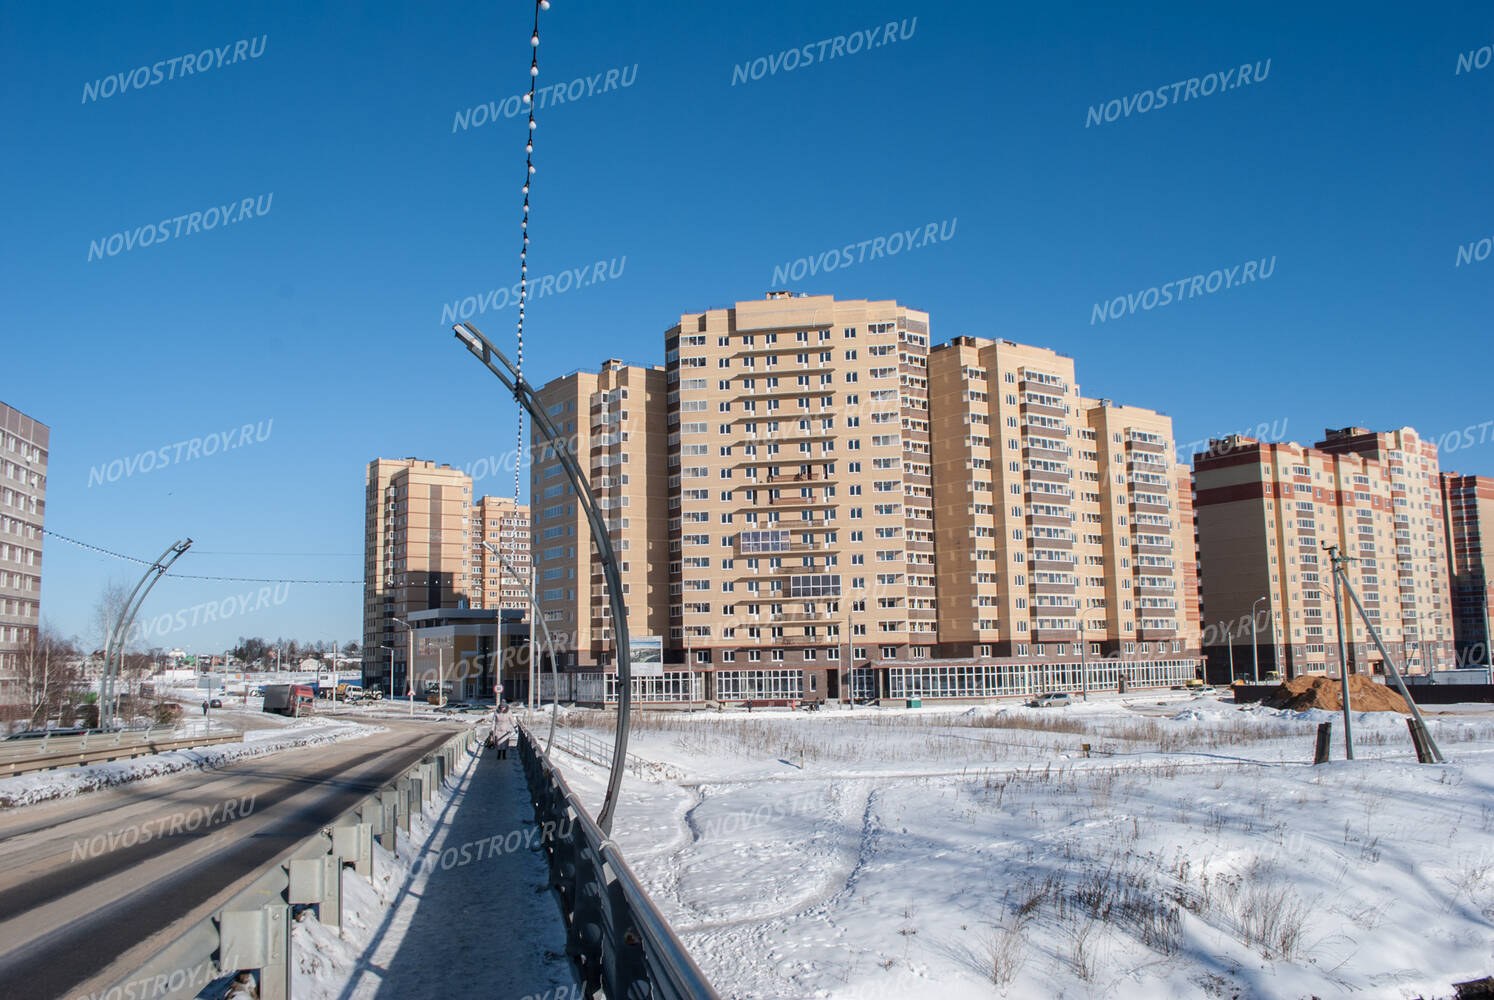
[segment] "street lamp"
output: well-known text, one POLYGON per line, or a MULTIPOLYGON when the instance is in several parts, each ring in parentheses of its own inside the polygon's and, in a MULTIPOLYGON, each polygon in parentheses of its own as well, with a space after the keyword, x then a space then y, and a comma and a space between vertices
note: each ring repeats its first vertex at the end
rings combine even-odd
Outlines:
POLYGON ((1267 600, 1266 595, 1256 599, 1253 603, 1251 609, 1252 643, 1253 667, 1253 679, 1255 684, 1259 685, 1259 672, 1257 634, 1257 617, 1256 606, 1261 602, 1267 600))
MULTIPOLYGON (((392 621, 406 629, 408 638, 406 672, 407 678, 407 695, 409 703, 409 716, 413 717, 414 694, 413 681, 413 627, 405 620, 395 616, 391 616, 392 621)), ((391 687, 393 684, 393 656, 391 652, 391 687)))
POLYGON ((1235 675, 1233 659, 1233 634, 1226 621, 1221 621, 1220 626, 1225 632, 1228 645, 1228 662, 1230 683, 1232 684, 1235 679, 1235 675))
POLYGON ((1087 677, 1087 623, 1082 616, 1079 623, 1081 655, 1081 678, 1082 700, 1087 701, 1088 690, 1087 677))

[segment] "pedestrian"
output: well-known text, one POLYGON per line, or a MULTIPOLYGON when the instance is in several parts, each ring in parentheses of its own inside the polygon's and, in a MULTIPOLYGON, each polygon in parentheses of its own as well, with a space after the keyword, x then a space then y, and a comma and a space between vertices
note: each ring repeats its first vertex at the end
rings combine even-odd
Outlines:
POLYGON ((203 716, 207 716, 209 709, 209 704, 206 700, 202 704, 202 712, 203 716))
POLYGON ((514 717, 507 704, 500 704, 495 715, 493 731, 496 749, 496 757, 501 760, 507 758, 509 749, 517 740, 517 731, 514 717))

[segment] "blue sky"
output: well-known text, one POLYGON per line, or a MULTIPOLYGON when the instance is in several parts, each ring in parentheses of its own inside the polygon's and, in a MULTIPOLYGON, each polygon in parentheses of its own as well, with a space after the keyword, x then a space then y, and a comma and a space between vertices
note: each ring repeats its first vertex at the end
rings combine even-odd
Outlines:
MULTIPOLYGON (((531 274, 538 277, 607 261, 608 280, 536 300, 528 314, 527 374, 537 382, 610 357, 660 362, 663 332, 682 313, 761 296, 778 266, 861 241, 953 220, 951 239, 790 283, 795 291, 896 299, 931 313, 936 342, 964 333, 1041 344, 1075 356, 1085 392, 1169 412, 1180 442, 1267 424, 1310 442, 1328 425, 1414 426, 1432 437, 1489 422, 1494 256, 1456 266, 1458 248, 1494 235, 1494 66, 1457 60, 1494 42, 1494 9, 1485 4, 1164 5, 1145 12, 1060 5, 721 2, 640 4, 558 0, 542 17, 542 87, 619 71, 613 86, 538 112, 531 274), (1093 323, 1095 305, 1246 261, 1275 258, 1270 278, 1093 323), (1269 59, 1267 79, 1160 107, 1137 94, 1269 59), (824 46, 890 22, 900 25, 895 44, 824 46), (1089 110, 1116 99, 1133 103, 1132 115, 1086 127, 1089 110), (808 45, 821 55, 810 65, 782 53, 808 45), (737 72, 762 56, 777 72, 737 72)), ((332 580, 361 577, 363 468, 371 457, 417 455, 465 466, 513 447, 514 406, 450 336, 442 307, 516 282, 524 117, 502 117, 503 100, 527 89, 529 3, 405 5, 6 4, 0 11, 0 74, 8 135, 0 176, 5 225, 2 398, 52 426, 48 528, 146 559, 183 535, 197 540, 181 574, 332 580), (89 259, 92 242, 245 198, 262 199, 246 220, 89 259), (105 96, 104 77, 250 39, 258 56, 105 96), (267 429, 242 446, 145 471, 138 455, 248 424, 267 429), (134 458, 135 472, 109 480, 89 471, 134 458), (471 110, 492 100, 501 112, 495 123, 471 110)), ((292 585, 259 611, 171 632, 161 642, 207 652, 248 633, 348 640, 362 631, 359 586, 292 585)), ((136 575, 128 564, 48 540, 42 616, 85 641, 101 586, 136 575)), ((166 579, 150 598, 153 613, 258 595, 255 584, 166 579)), ((1443 466, 1494 474, 1494 428, 1483 426, 1443 466)), ((500 291, 472 322, 510 346, 515 312, 500 291)), ((509 493, 510 476, 479 481, 478 492, 509 493)))

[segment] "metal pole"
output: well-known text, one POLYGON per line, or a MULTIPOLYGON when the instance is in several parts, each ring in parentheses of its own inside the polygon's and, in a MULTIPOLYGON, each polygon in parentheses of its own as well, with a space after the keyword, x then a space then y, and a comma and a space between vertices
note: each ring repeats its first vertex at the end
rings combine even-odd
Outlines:
POLYGON ((470 324, 464 323, 452 327, 456 336, 512 394, 532 419, 541 436, 561 463, 575 491, 578 502, 586 516, 608 588, 618 652, 618 719, 611 767, 605 798, 597 817, 597 824, 603 832, 609 834, 626 761, 631 705, 631 649, 621 580, 606 521, 600 514, 595 494, 565 440, 548 415, 530 386, 522 378, 509 360, 470 324), (502 363, 502 368, 492 362, 495 356, 502 363))
POLYGON ((1328 546, 1328 552, 1333 569, 1334 583, 1335 614, 1340 650, 1340 669, 1342 688, 1342 711, 1344 720, 1346 755, 1346 759, 1353 760, 1352 725, 1347 643, 1345 638, 1340 589, 1340 569, 1341 557, 1337 546, 1328 546))
MULTIPOLYGON (((1388 651, 1381 640, 1377 630, 1371 621, 1345 573, 1342 584, 1364 622, 1374 644, 1384 658, 1386 666, 1398 690, 1407 703, 1421 730, 1434 761, 1442 764, 1445 760, 1432 738, 1418 707, 1404 684, 1401 674, 1388 651)), ((1336 574, 1343 571, 1341 565, 1336 569, 1336 574)))
MULTIPOLYGON (((558 671, 554 651, 553 637, 541 612, 537 600, 537 593, 532 585, 529 598, 531 623, 529 654, 531 662, 531 676, 537 680, 540 671, 533 665, 534 651, 536 646, 534 627, 537 622, 544 636, 547 658, 550 662, 552 678, 552 706, 550 730, 545 749, 544 758, 548 760, 550 749, 553 743, 558 712, 558 671)), ((499 549, 489 542, 483 541, 481 545, 498 558, 500 565, 500 573, 509 572, 512 568, 499 549)), ((533 564, 531 560, 530 573, 533 582, 533 564)))
POLYGON ((1228 662, 1230 683, 1233 684, 1235 676, 1233 657, 1233 638, 1232 629, 1230 629, 1227 622, 1221 620, 1220 625, 1224 629, 1228 645, 1228 662))
POLYGON ((1081 669, 1081 677, 1082 699, 1087 701, 1088 690, 1087 677, 1087 637, 1086 622, 1081 618, 1080 625, 1081 669))
MULTIPOLYGON (((128 631, 133 624, 140 607, 154 586, 176 560, 191 547, 192 539, 188 538, 172 545, 144 573, 122 608, 116 625, 112 644, 106 641, 106 649, 111 645, 118 662, 118 672, 121 677, 124 665, 124 652, 128 631)), ((104 711, 107 706, 111 720, 114 715, 112 702, 114 687, 109 660, 106 655, 104 685, 101 691, 100 728, 104 728, 104 711)))
POLYGON ((1253 669, 1253 682, 1258 685, 1259 679, 1258 644, 1257 637, 1257 618, 1256 605, 1267 598, 1260 597, 1252 605, 1251 614, 1253 669))

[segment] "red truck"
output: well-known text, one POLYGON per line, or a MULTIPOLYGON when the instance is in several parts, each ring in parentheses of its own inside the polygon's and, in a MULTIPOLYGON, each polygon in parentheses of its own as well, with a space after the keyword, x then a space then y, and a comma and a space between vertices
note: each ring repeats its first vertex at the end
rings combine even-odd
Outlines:
POLYGON ((311 686, 296 684, 276 684, 264 686, 263 711, 291 717, 299 717, 312 714, 314 708, 315 692, 311 686))

